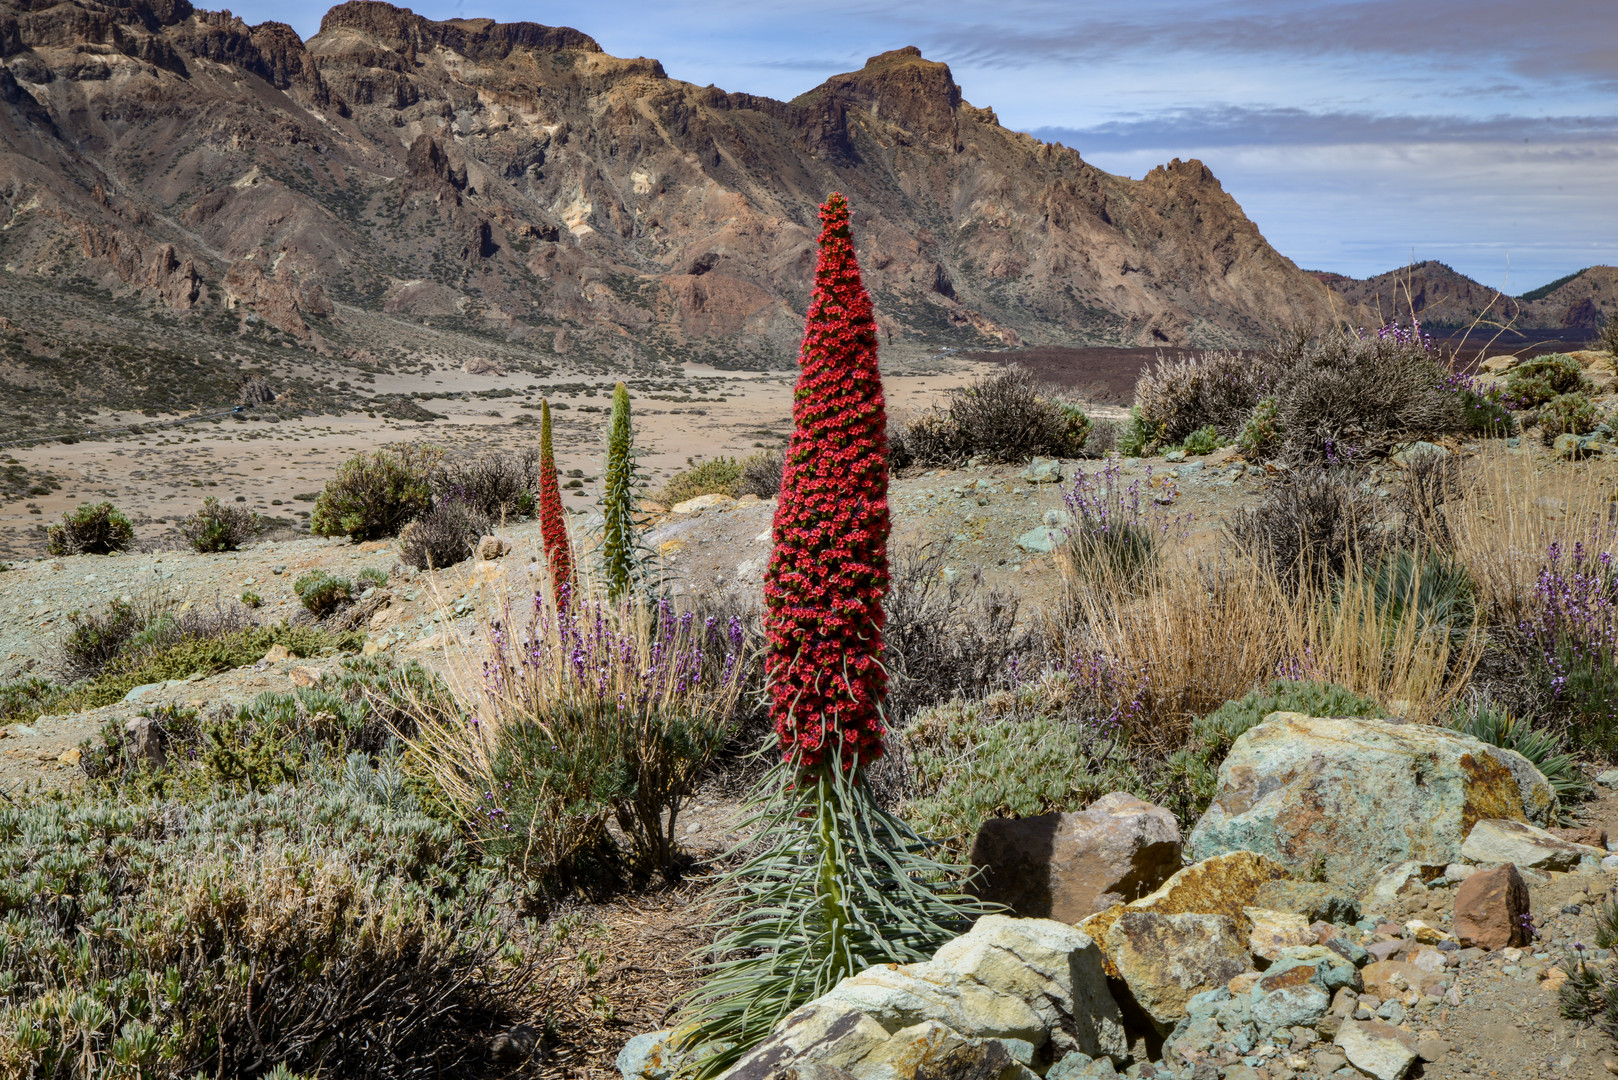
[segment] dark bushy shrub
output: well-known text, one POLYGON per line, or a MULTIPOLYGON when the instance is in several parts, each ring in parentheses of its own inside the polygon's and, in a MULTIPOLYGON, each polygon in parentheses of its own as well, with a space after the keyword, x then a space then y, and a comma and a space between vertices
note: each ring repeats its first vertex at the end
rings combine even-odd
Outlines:
POLYGON ((1302 469, 1285 482, 1271 488, 1257 505, 1232 514, 1226 527, 1236 546, 1277 573, 1301 584, 1306 578, 1321 582, 1340 577, 1351 560, 1373 560, 1387 543, 1383 509, 1375 495, 1361 488, 1352 473, 1344 469, 1302 469))
POLYGON ((1615 358, 1618 358, 1618 311, 1615 311, 1604 320, 1600 335, 1597 340, 1596 347, 1605 350, 1615 358))
POLYGON ((1155 366, 1139 375, 1135 390, 1135 400, 1144 429, 1153 432, 1157 443, 1179 444, 1204 427, 1211 426, 1219 437, 1234 438, 1259 399, 1264 370, 1258 358, 1241 353, 1217 352, 1200 357, 1184 357, 1171 361, 1159 357, 1155 366))
POLYGON ((236 551, 260 532, 263 525, 258 515, 247 508, 219 503, 215 497, 206 497, 201 508, 180 523, 179 530, 194 550, 200 553, 236 551))
POLYGON ((439 504, 423 516, 407 525, 400 537, 400 557, 402 562, 417 570, 440 569, 465 561, 475 553, 478 539, 490 531, 491 523, 474 508, 458 501, 447 501, 439 504))
POLYGON ((1026 461, 1037 455, 1074 457, 1080 454, 1091 429, 1089 418, 1075 405, 1059 401, 1052 390, 1039 382, 1027 369, 1011 364, 953 393, 946 409, 928 411, 890 435, 890 456, 894 465, 955 465, 975 456, 1008 463, 1026 461))
POLYGON ((73 511, 64 514, 62 524, 50 527, 47 536, 47 553, 53 556, 65 556, 81 554, 107 554, 128 549, 134 538, 133 526, 126 516, 109 502, 81 505, 73 511))
POLYGON ((1560 394, 1550 400, 1540 412, 1538 418, 1542 440, 1547 445, 1551 445, 1562 434, 1584 435, 1594 430, 1598 422, 1596 410, 1589 398, 1582 392, 1560 394))
POLYGON ((301 575, 294 583, 294 591, 305 608, 316 617, 324 617, 351 603, 354 598, 354 585, 349 579, 331 575, 319 568, 301 575))
POLYGON ((538 449, 529 449, 520 454, 491 453, 469 463, 449 462, 440 468, 434 478, 433 487, 436 503, 460 502, 473 509, 484 518, 495 523, 533 516, 537 512, 541 475, 538 449))
POLYGON ((1117 421, 1102 419, 1095 422, 1082 448, 1087 457, 1097 458, 1105 456, 1118 448, 1120 426, 1117 421))
POLYGON ((743 461, 739 487, 740 494, 751 494, 763 499, 775 498, 779 493, 784 467, 784 455, 778 450, 766 450, 752 455, 743 461))
POLYGON ((1304 347, 1297 355, 1283 358, 1276 420, 1281 430, 1280 454, 1295 462, 1333 464, 1385 454, 1398 444, 1467 429, 1465 410, 1447 369, 1421 341, 1390 335, 1357 339, 1336 337, 1304 347))
POLYGON ((398 535, 405 524, 428 511, 432 504, 432 478, 444 454, 439 448, 424 443, 404 443, 355 456, 339 468, 337 475, 328 483, 316 501, 311 520, 311 531, 324 536, 346 536, 355 543, 398 535))
POLYGON ((903 727, 919 709, 956 697, 975 697, 991 689, 1008 674, 1008 660, 1028 650, 1028 643, 1016 632, 1017 596, 987 587, 978 571, 946 573, 949 548, 946 542, 902 549, 893 560, 889 591, 884 603, 886 614, 883 660, 889 675, 886 715, 889 726, 903 727))
POLYGON ((69 629, 60 646, 59 670, 68 681, 95 678, 121 655, 134 637, 146 629, 156 616, 148 603, 138 604, 122 600, 113 600, 104 614, 74 611, 69 616, 69 629))

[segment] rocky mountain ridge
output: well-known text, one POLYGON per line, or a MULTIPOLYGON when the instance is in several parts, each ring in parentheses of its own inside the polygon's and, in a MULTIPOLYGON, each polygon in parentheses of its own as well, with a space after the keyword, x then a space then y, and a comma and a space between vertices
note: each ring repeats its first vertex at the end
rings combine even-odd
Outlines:
POLYGON ((1326 272, 1315 274, 1349 305, 1360 305, 1387 318, 1407 318, 1412 310, 1431 328, 1464 328, 1477 321, 1485 325, 1507 325, 1528 330, 1595 330, 1608 318, 1618 313, 1618 266, 1595 265, 1514 298, 1460 273, 1443 263, 1430 260, 1361 280, 1326 272))
POLYGON ((97 291, 186 324, 316 351, 364 348, 378 316, 522 346, 547 357, 580 348, 655 367, 678 359, 790 363, 813 275, 816 206, 828 190, 842 189, 855 205, 861 257, 889 343, 938 345, 1248 343, 1280 327, 1331 320, 1339 306, 1325 287, 1273 250, 1202 163, 1175 160, 1137 181, 1103 173, 1069 150, 1002 127, 993 111, 966 103, 948 68, 910 48, 882 54, 788 103, 671 80, 655 59, 612 57, 580 30, 479 19, 432 21, 386 3, 358 0, 334 7, 307 43, 286 26, 195 9, 185 0, 7 0, 0 4, 0 265, 6 273, 97 291))

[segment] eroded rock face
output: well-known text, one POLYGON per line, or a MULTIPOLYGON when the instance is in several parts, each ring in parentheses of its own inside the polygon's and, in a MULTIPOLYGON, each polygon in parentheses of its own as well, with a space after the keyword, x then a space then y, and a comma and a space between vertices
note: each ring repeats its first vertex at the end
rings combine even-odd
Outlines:
MULTIPOLYGON (((286 26, 175 5, 70 0, 24 7, 0 22, 0 96, 20 122, 0 129, 0 187, 8 191, 8 261, 28 272, 56 264, 80 223, 125 234, 124 251, 174 244, 178 277, 164 295, 183 300, 193 289, 182 269, 189 258, 205 291, 253 251, 293 259, 302 280, 339 299, 441 275, 447 259, 489 310, 523 313, 508 330, 640 331, 653 320, 666 332, 793 350, 814 271, 814 204, 828 190, 858 191, 862 261, 889 335, 933 334, 941 318, 962 344, 1233 343, 1262 337, 1273 321, 1321 322, 1336 311, 1329 289, 1276 252, 1201 162, 1172 160, 1138 181, 1101 172, 1069 148, 1034 141, 964 100, 949 68, 909 47, 884 53, 788 102, 671 80, 656 59, 611 57, 582 30, 479 18, 433 20, 387 3, 353 2, 333 7, 308 43, 286 26), (93 198, 84 178, 123 175, 138 152, 143 172, 112 198, 93 198), (872 185, 872 168, 903 182, 872 185), (356 197, 389 186, 388 199, 356 197), (970 246, 951 239, 970 227, 970 246)), ((147 288, 112 264, 87 254, 74 260, 103 282, 147 288)), ((301 291, 300 313, 317 317, 313 292, 301 291)))
POLYGON ((1167 1032, 1186 1015, 1186 1003, 1195 995, 1224 986, 1248 967, 1248 950, 1234 920, 1226 916, 1201 914, 1170 914, 1126 909, 1107 930, 1107 953, 1140 1008, 1162 1032, 1167 1032))
POLYGON ((971 849, 971 864, 981 871, 975 885, 981 897, 1007 906, 1015 915, 1073 923, 1116 904, 1128 902, 1154 890, 1181 867, 1181 844, 1178 823, 1168 811, 1124 793, 1111 793, 1078 813, 1052 813, 1024 819, 990 819, 981 826, 971 849))
POLYGON ((1548 783, 1522 756, 1445 728, 1357 718, 1313 718, 1293 713, 1275 713, 1239 738, 1220 770, 1216 798, 1192 832, 1188 846, 1193 857, 1204 858, 1234 850, 1259 851, 1304 878, 1322 872, 1328 880, 1358 889, 1369 885, 1383 866, 1408 861, 1441 866, 1459 858, 1462 841, 1478 820, 1496 818, 1527 822, 1546 820, 1555 800, 1548 783))
POLYGON ((1052 921, 986 916, 967 934, 947 944, 927 963, 873 967, 844 980, 830 992, 786 1017, 773 1034, 724 1075, 731 1080, 762 1080, 786 1069, 837 1068, 858 1080, 942 1076, 1006 1080, 1034 1076, 1025 1067, 1047 1068, 1070 1053, 1124 1060, 1127 1048, 1120 1012, 1107 987, 1097 945, 1076 928, 1052 921))

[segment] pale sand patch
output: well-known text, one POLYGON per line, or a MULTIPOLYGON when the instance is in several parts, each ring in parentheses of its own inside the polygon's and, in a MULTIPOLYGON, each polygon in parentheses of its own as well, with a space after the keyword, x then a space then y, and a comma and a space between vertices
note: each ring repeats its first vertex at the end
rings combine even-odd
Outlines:
MULTIPOLYGON (((554 420, 558 467, 583 472, 584 487, 565 492, 565 504, 583 510, 594 506, 613 382, 610 377, 579 375, 538 378, 524 371, 502 376, 437 371, 425 376, 379 375, 374 389, 386 394, 515 391, 515 396, 489 399, 420 398, 421 406, 446 418, 422 423, 356 414, 265 422, 274 405, 243 418, 208 421, 72 444, 46 443, 9 452, 31 471, 54 473, 63 483, 57 492, 0 505, 0 557, 43 555, 44 526, 59 521, 63 513, 85 502, 111 500, 136 522, 138 540, 161 543, 175 522, 194 511, 209 494, 231 504, 240 496, 256 511, 290 526, 306 522, 313 503, 294 496, 316 494, 351 455, 390 443, 417 438, 441 444, 454 456, 473 456, 487 450, 519 451, 538 444, 537 406, 542 395, 551 391, 554 420)), ((688 364, 679 390, 637 390, 630 379, 640 461, 654 490, 691 460, 721 455, 744 457, 763 447, 782 447, 791 429, 793 372, 730 372, 688 364)), ((889 411, 899 416, 921 410, 992 365, 941 358, 933 371, 906 371, 884 379, 889 411)), ((172 418, 129 416, 124 423, 159 422, 172 418)))

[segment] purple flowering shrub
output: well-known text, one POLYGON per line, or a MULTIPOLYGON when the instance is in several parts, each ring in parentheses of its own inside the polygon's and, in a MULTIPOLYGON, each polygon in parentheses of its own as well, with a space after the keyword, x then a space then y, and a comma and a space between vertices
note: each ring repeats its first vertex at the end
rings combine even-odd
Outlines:
POLYGON ((1554 542, 1550 545, 1535 586, 1535 610, 1518 628, 1539 671, 1548 711, 1563 724, 1571 741, 1609 754, 1618 747, 1618 581, 1611 548, 1578 542, 1569 550, 1554 542))
MULTIPOLYGON (((1068 520, 1064 527, 1065 538, 1057 556, 1065 574, 1116 581, 1133 587, 1156 565, 1162 542, 1183 519, 1160 511, 1151 498, 1153 468, 1148 465, 1145 476, 1124 484, 1121 480, 1121 463, 1111 458, 1096 472, 1080 469, 1062 496, 1068 520)), ((1165 475, 1161 490, 1170 500, 1176 493, 1173 476, 1165 475)))
POLYGON ((480 670, 456 688, 466 707, 467 718, 422 729, 413 747, 448 801, 486 848, 531 878, 578 884, 605 870, 677 874, 676 823, 693 783, 732 734, 748 651, 741 621, 679 611, 667 599, 611 601, 583 592, 558 606, 546 592, 535 593, 529 613, 506 611, 484 631, 480 670))

